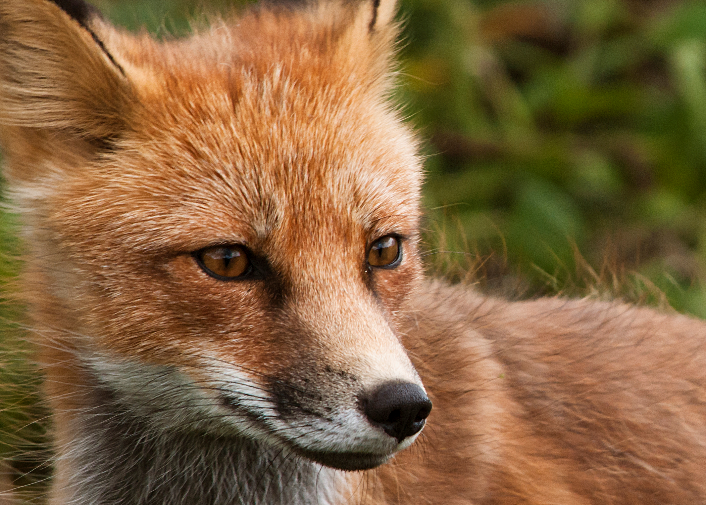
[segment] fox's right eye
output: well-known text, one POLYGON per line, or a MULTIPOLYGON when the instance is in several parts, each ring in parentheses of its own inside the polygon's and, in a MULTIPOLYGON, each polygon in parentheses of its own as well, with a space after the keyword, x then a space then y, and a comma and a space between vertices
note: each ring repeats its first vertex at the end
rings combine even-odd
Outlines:
POLYGON ((252 267, 246 248, 238 245, 229 245, 225 246, 215 246, 202 249, 194 253, 194 257, 201 268, 209 275, 220 280, 232 280, 242 278, 251 273, 252 267))
POLYGON ((399 237, 392 235, 386 235, 373 242, 368 253, 368 264, 373 267, 388 269, 396 267, 400 262, 402 258, 402 250, 399 237))

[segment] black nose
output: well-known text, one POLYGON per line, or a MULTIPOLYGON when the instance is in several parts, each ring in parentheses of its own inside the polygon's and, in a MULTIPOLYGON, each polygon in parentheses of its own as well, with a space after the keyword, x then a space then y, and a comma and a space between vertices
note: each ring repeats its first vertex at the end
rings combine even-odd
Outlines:
POLYGON ((372 424, 381 428, 389 435, 395 438, 400 442, 404 439, 418 433, 423 427, 433 405, 421 387, 415 384, 394 382, 385 384, 368 396, 363 399, 362 404, 364 412, 372 424))

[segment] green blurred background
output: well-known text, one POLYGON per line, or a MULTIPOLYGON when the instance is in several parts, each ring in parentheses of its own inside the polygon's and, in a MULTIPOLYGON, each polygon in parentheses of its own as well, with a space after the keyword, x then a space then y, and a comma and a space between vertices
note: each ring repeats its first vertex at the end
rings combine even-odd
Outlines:
POLYGON ((446 250, 475 253, 471 259, 488 289, 527 295, 554 293, 591 294, 664 304, 703 317, 706 313, 703 285, 706 262, 706 3, 699 1, 579 0, 511 2, 490 1, 406 0, 403 9, 407 20, 403 93, 413 120, 429 139, 427 201, 435 228, 445 229, 446 250))
MULTIPOLYGON (((430 270, 479 285, 487 291, 517 298, 557 293, 582 296, 613 297, 670 307, 702 317, 706 316, 706 5, 703 1, 647 0, 548 0, 534 1, 460 0, 402 0, 401 18, 404 22, 398 99, 425 141, 428 175, 425 195, 427 258, 430 270)), ((8 282, 19 268, 17 234, 13 216, 0 210, 0 383, 9 384, 0 388, 0 457, 14 454, 15 466, 26 472, 42 459, 25 451, 43 437, 44 424, 30 423, 44 414, 36 405, 34 382, 17 344, 21 307, 7 300, 8 282)), ((190 19, 202 19, 201 12, 222 11, 233 2, 178 0, 95 0, 95 4, 114 22, 133 30, 144 28, 163 37, 187 33, 190 19)), ((34 472, 40 480, 45 471, 34 472)))

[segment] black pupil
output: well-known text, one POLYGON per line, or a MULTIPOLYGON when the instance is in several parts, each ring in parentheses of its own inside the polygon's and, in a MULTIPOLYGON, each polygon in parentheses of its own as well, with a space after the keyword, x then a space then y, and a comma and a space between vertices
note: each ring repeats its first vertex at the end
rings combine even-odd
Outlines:
POLYGON ((381 257, 389 251, 385 250, 394 246, 394 238, 390 237, 385 237, 387 238, 382 239, 376 243, 374 248, 378 256, 381 257))
POLYGON ((397 261, 399 254, 399 246, 397 238, 393 236, 388 236, 380 239, 374 243, 371 249, 371 255, 369 259, 369 263, 374 266, 384 267, 392 265, 397 261))
POLYGON ((228 268, 231 261, 231 260, 237 256, 240 256, 240 254, 235 252, 233 249, 225 249, 225 248, 221 250, 222 255, 223 265, 226 269, 228 268))

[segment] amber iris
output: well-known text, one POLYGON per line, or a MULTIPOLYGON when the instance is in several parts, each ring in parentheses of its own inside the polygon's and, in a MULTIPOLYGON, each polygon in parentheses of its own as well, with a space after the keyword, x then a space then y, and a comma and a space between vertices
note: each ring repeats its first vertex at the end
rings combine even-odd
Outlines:
POLYGON ((216 246, 203 249, 196 253, 196 257, 201 266, 208 274, 217 278, 226 279, 233 279, 242 277, 248 274, 251 268, 250 261, 244 247, 236 245, 231 245, 227 246, 216 246))
POLYGON ((372 245, 368 254, 368 265, 380 268, 391 268, 397 266, 401 259, 401 246, 399 238, 392 235, 388 235, 376 240, 372 245))

